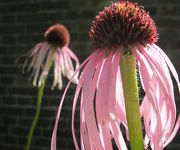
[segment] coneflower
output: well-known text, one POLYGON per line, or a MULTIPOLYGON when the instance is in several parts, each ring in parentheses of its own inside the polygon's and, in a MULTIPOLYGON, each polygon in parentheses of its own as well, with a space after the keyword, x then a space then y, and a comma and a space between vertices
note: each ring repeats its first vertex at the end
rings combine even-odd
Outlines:
MULTIPOLYGON (((91 41, 94 48, 93 52, 84 62, 79 68, 85 67, 81 74, 74 98, 74 102, 72 110, 72 128, 73 138, 76 150, 79 149, 74 130, 74 118, 76 106, 80 92, 81 92, 80 113, 80 141, 82 150, 112 150, 112 138, 120 150, 126 150, 127 147, 123 137, 120 125, 124 126, 126 130, 126 137, 130 142, 131 150, 142 150, 149 146, 154 150, 161 150, 171 141, 179 129, 180 121, 180 117, 179 112, 177 122, 176 119, 176 110, 173 85, 170 73, 170 70, 180 89, 180 85, 177 72, 167 56, 155 43, 158 39, 157 33, 154 21, 144 9, 134 2, 114 2, 97 15, 90 32, 91 41), (136 70, 136 65, 138 66, 142 87, 145 93, 141 106, 139 105, 136 70), (141 117, 145 126, 145 136, 143 141, 141 125, 141 117)), ((59 107, 56 121, 52 137, 51 146, 52 150, 56 150, 56 135, 58 122, 66 91, 67 91, 70 81, 66 88, 59 107)))
MULTIPOLYGON (((47 29, 47 30, 44 35, 45 39, 44 41, 39 43, 30 51, 25 55, 24 55, 18 59, 18 61, 25 57, 26 58, 24 63, 22 67, 23 68, 23 72, 31 72, 30 78, 28 79, 33 80, 33 84, 34 86, 38 85, 39 88, 36 114, 29 132, 28 139, 26 147, 26 150, 29 150, 32 139, 33 134, 39 117, 41 105, 43 94, 45 83, 47 77, 50 69, 54 61, 54 81, 52 86, 52 90, 58 83, 58 87, 60 91, 61 90, 63 86, 62 76, 61 73, 69 79, 71 79, 73 74, 74 74, 74 69, 72 59, 75 61, 76 65, 76 70, 79 66, 79 62, 78 59, 74 53, 69 49, 70 36, 68 31, 66 27, 61 24, 56 24, 51 26, 47 29)), ((78 82, 78 74, 70 81, 72 81, 77 84, 78 82)))
MULTIPOLYGON (((45 39, 43 42, 41 42, 34 46, 34 48, 25 55, 23 57, 27 58, 26 59, 23 65, 23 72, 28 72, 32 71, 32 72, 29 79, 30 81, 33 77, 33 85, 36 86, 36 85, 40 86, 45 79, 47 78, 48 74, 50 68, 52 63, 54 62, 54 81, 52 86, 52 90, 58 83, 58 87, 61 91, 63 85, 62 80, 62 74, 68 78, 69 79, 71 78, 74 72, 73 64, 71 59, 75 60, 76 64, 76 70, 79 66, 79 62, 78 59, 75 55, 69 48, 70 36, 68 31, 66 27, 60 24, 57 24, 50 26, 47 30, 44 35, 45 39)), ((74 83, 77 83, 77 74, 76 77, 72 79, 74 83)))

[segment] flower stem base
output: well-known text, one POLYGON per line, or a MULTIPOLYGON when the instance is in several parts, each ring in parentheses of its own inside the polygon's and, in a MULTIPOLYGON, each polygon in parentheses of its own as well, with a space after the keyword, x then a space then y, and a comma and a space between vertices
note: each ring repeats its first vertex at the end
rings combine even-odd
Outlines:
POLYGON ((29 133, 27 142, 26 146, 26 150, 30 150, 30 147, 32 139, 33 134, 37 123, 39 118, 41 106, 43 94, 45 83, 44 81, 39 88, 38 95, 37 105, 36 108, 36 113, 31 127, 29 133))

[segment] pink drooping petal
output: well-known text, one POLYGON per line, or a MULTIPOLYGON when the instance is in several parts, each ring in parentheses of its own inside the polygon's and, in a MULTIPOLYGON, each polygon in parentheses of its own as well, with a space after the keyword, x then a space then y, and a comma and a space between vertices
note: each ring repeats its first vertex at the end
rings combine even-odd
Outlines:
MULTIPOLYGON (((92 67, 92 63, 97 59, 98 59, 98 55, 100 54, 96 53, 95 54, 89 61, 86 65, 84 69, 81 74, 78 85, 77 86, 74 99, 73 103, 72 116, 72 130, 73 138, 76 150, 77 149, 79 149, 76 138, 74 128, 74 118, 75 114, 76 106, 78 99, 81 88, 85 78, 88 70, 93 69, 94 68, 90 68, 92 67)), ((84 132, 86 131, 81 131, 84 132)))
MULTIPOLYGON (((140 73, 142 79, 141 83, 142 82, 144 86, 144 90, 151 105, 151 120, 150 130, 151 130, 153 135, 152 136, 150 140, 151 147, 155 149, 155 150, 160 149, 161 149, 161 146, 159 144, 161 139, 162 131, 162 123, 160 115, 160 111, 158 107, 157 99, 159 99, 158 95, 159 93, 157 92, 159 88, 159 84, 158 86, 157 83, 156 78, 154 78, 153 70, 152 69, 146 58, 140 52, 135 50, 136 49, 132 49, 133 53, 136 57, 139 63, 140 73)), ((146 117, 145 115, 144 117, 146 117)))
MULTIPOLYGON (((94 72, 97 64, 101 58, 102 56, 104 59, 105 55, 105 54, 101 55, 100 56, 100 57, 95 59, 87 73, 82 87, 83 99, 84 110, 85 120, 89 137, 91 148, 92 149, 99 149, 99 150, 103 149, 102 143, 101 142, 100 137, 97 126, 96 121, 94 109, 94 99, 97 83, 98 76, 95 76, 96 73, 94 72)), ((104 53, 103 51, 100 53, 104 53)))
POLYGON ((35 74, 33 80, 33 85, 36 86, 38 77, 40 71, 41 65, 42 65, 46 55, 47 55, 47 50, 48 52, 49 46, 48 45, 44 43, 44 45, 42 45, 41 49, 40 49, 38 54, 37 59, 33 67, 33 68, 35 72, 34 71, 35 74))
POLYGON ((72 115, 72 131, 73 139, 76 150, 79 150, 79 148, 75 134, 74 125, 74 119, 76 107, 80 91, 81 90, 82 84, 84 80, 85 75, 87 71, 87 70, 84 69, 80 77, 79 82, 77 86, 73 102, 72 115))
MULTIPOLYGON (((150 129, 150 122, 151 118, 150 114, 151 110, 150 104, 147 98, 147 96, 145 96, 141 105, 141 115, 142 115, 144 119, 144 123, 145 127, 146 135, 151 138, 153 134, 151 130, 150 129)), ((147 145, 148 144, 147 139, 150 139, 148 138, 146 139, 145 140, 145 145, 147 145)))
MULTIPOLYGON (((123 99, 122 94, 118 95, 118 97, 116 93, 123 93, 122 89, 117 86, 117 80, 120 82, 119 78, 115 78, 120 75, 120 71, 118 75, 120 56, 121 50, 117 50, 114 54, 114 52, 110 52, 104 59, 103 64, 99 63, 100 64, 96 66, 96 71, 94 74, 94 78, 99 75, 97 85, 96 99, 95 97, 96 103, 96 112, 97 122, 99 130, 99 135, 104 149, 112 149, 112 145, 111 140, 113 137, 118 147, 126 148, 127 149, 123 138, 120 129, 121 117, 122 115, 124 119, 125 118, 123 114, 116 114, 120 111, 117 111, 119 108, 122 109, 121 107, 120 98, 123 99), (104 85, 109 85, 107 86, 104 85)), ((126 118, 125 121, 123 122, 126 122, 126 118)), ((101 62, 100 59, 99 62, 101 62)))
POLYGON ((41 42, 37 44, 32 48, 32 49, 25 54, 20 57, 30 57, 28 58, 32 57, 35 53, 37 53, 42 46, 42 44, 43 46, 45 42, 41 42))
POLYGON ((81 149, 82 150, 90 149, 91 147, 89 138, 87 128, 85 121, 84 111, 83 100, 83 93, 81 93, 81 97, 80 108, 80 135, 81 149))
MULTIPOLYGON (((75 59, 76 63, 76 67, 79 67, 79 63, 77 58, 73 53, 72 51, 70 54, 70 50, 66 47, 61 48, 57 47, 54 57, 54 66, 55 64, 54 71, 54 79, 52 87, 53 90, 54 88, 58 83, 58 87, 61 91, 63 85, 62 78, 62 74, 68 78, 70 80, 75 71, 75 70, 73 66, 71 58, 72 58, 71 55, 73 55, 73 59, 75 59)), ((80 73, 77 73, 73 79, 72 81, 73 83, 77 83, 78 81, 78 74, 80 73)))
POLYGON ((71 51, 67 46, 66 49, 68 54, 69 52, 69 56, 70 55, 73 60, 74 58, 74 60, 76 63, 76 70, 79 66, 79 61, 77 57, 73 52, 74 51, 71 51))
MULTIPOLYGON (((164 132, 162 136, 162 144, 167 139, 171 132, 174 126, 176 115, 176 108, 174 99, 174 95, 173 86, 169 71, 164 59, 163 58, 161 55, 159 55, 158 51, 152 48, 148 51, 149 50, 142 52, 149 61, 151 66, 154 70, 154 76, 156 76, 157 80, 157 82, 161 88, 159 89, 160 91, 159 98, 160 96, 160 102, 158 103, 160 111, 161 111, 161 119, 163 124, 163 128, 164 132)), ((143 51, 142 48, 141 50, 143 51)))
POLYGON ((59 119, 63 104, 66 93, 73 79, 73 78, 80 69, 89 61, 94 54, 94 53, 90 55, 80 66, 75 72, 73 76, 72 77, 72 78, 68 83, 66 87, 61 100, 60 103, 57 113, 56 119, 53 131, 51 142, 51 150, 56 150, 56 138, 57 130, 59 119))
POLYGON ((127 150, 127 146, 126 145, 123 137, 121 131, 120 126, 121 122, 125 127, 127 132, 127 123, 125 109, 124 100, 121 77, 120 69, 119 65, 122 48, 120 48, 116 53, 113 59, 111 73, 112 71, 111 78, 112 78, 110 83, 111 87, 110 93, 109 95, 109 99, 113 99, 109 102, 110 117, 110 128, 112 135, 119 150, 127 150))
MULTIPOLYGON (((79 63, 78 59, 74 53, 67 47, 65 47, 62 49, 65 63, 65 67, 67 79, 68 78, 70 79, 72 76, 74 72, 74 69, 71 58, 76 62, 76 68, 75 70, 79 67, 79 63)), ((80 73, 77 73, 73 80, 73 82, 77 84, 78 82, 78 74, 80 73)))
POLYGON ((169 59, 161 49, 155 45, 149 45, 145 48, 139 44, 138 47, 139 51, 133 50, 133 52, 136 56, 138 61, 139 61, 141 81, 146 94, 146 95, 141 106, 142 110, 142 114, 144 118, 146 133, 150 141, 151 147, 155 150, 163 149, 166 145, 170 142, 177 132, 179 125, 178 120, 175 126, 176 116, 176 109, 174 97, 174 92, 172 80, 169 71, 168 67, 169 67, 177 82, 179 87, 179 81, 177 73, 174 67, 169 59), (143 110, 147 101, 149 101, 148 108, 146 108, 149 113, 143 110), (149 74, 149 70, 152 72, 152 75, 149 74), (149 68, 147 71, 146 68, 149 68))
POLYGON ((144 138, 144 141, 145 149, 148 149, 148 145, 150 140, 149 139, 147 135, 147 133, 144 138))
MULTIPOLYGON (((74 72, 70 69, 70 65, 69 65, 66 52, 65 53, 64 49, 62 49, 62 55, 64 63, 64 71, 65 69, 64 76, 65 76, 69 79, 72 77, 73 73, 74 72)), ((74 81, 74 80, 73 79, 73 81, 74 81)))
MULTIPOLYGON (((66 53, 67 62, 70 68, 70 70, 76 70, 78 68, 74 69, 72 60, 71 59, 70 55, 66 52, 65 55, 66 53)), ((78 65, 78 67, 79 67, 79 66, 78 65)))
POLYGON ((57 50, 54 55, 54 79, 51 89, 53 90, 56 85, 58 84, 58 88, 61 90, 63 86, 62 77, 61 68, 62 70, 61 65, 60 57, 61 53, 61 50, 57 50))
POLYGON ((127 130, 127 122, 125 108, 124 96, 123 92, 122 83, 121 76, 120 67, 118 67, 116 79, 116 103, 115 107, 116 115, 117 116, 119 121, 122 122, 122 123, 125 127, 127 130))
POLYGON ((40 42, 42 43, 39 43, 32 48, 29 52, 24 55, 23 55, 19 58, 26 57, 27 57, 22 67, 22 71, 24 74, 25 67, 29 66, 28 67, 27 71, 28 73, 34 64, 37 57, 37 54, 39 50, 42 46, 44 43, 45 42, 40 42), (32 63, 28 64, 29 59, 31 59, 32 58, 31 62, 32 63))
POLYGON ((28 52, 30 54, 29 57, 31 57, 41 49, 42 45, 46 45, 48 43, 44 42, 41 42, 37 44, 32 48, 33 49, 28 52))
POLYGON ((159 51, 159 52, 163 57, 167 64, 175 79, 177 83, 179 91, 180 93, 180 84, 178 74, 172 63, 168 57, 164 52, 164 51, 159 48, 156 44, 151 45, 155 48, 157 48, 155 49, 159 51))
MULTIPOLYGON (((25 65, 28 65, 27 70, 27 72, 31 72, 30 71, 32 68, 32 73, 30 75, 28 80, 31 81, 33 77, 33 85, 36 85, 38 76, 40 71, 41 64, 39 63, 43 63, 43 59, 44 59, 47 53, 49 47, 48 47, 47 43, 43 42, 39 44, 38 49, 35 49, 36 52, 35 52, 28 56, 30 57, 27 59, 30 59, 32 55, 32 59, 30 64, 29 65, 27 64, 25 65), (44 50, 44 54, 43 52, 44 50)), ((27 66, 23 66, 23 71, 24 73, 24 68, 27 66)))
POLYGON ((167 140, 164 144, 164 148, 166 146, 170 143, 177 133, 179 129, 180 125, 180 115, 179 115, 175 126, 173 131, 167 140))
POLYGON ((59 52, 60 53, 59 56, 59 61, 62 73, 63 77, 64 76, 66 75, 65 64, 63 63, 65 63, 63 55, 63 53, 60 49, 59 52))
MULTIPOLYGON (((112 89, 113 92, 113 87, 115 90, 115 84, 112 88, 111 82, 113 78, 112 77, 113 72, 112 71, 112 63, 113 53, 111 52, 104 60, 104 61, 101 67, 101 71, 99 74, 99 78, 96 95, 96 110, 97 122, 99 130, 99 133, 101 137, 101 141, 103 144, 103 148, 111 150, 112 148, 110 129, 109 125, 110 119, 110 115, 109 104, 113 97, 110 97, 110 93, 112 89)), ((115 92, 114 90, 114 94, 115 96, 115 92)))
MULTIPOLYGON (((87 128, 85 117, 84 106, 83 92, 82 90, 81 98, 80 113, 80 128, 81 144, 81 149, 91 149, 92 145, 90 142, 90 141, 87 128)), ((99 73, 104 57, 104 53, 102 53, 100 59, 94 58, 92 59, 99 60, 95 66, 94 71, 95 72, 93 78, 94 82, 95 80, 96 82, 99 75, 99 73)), ((83 74, 86 71, 85 69, 94 69, 91 67, 91 68, 86 66, 86 68, 84 69, 83 74)))
POLYGON ((45 42, 41 42, 37 44, 33 47, 33 49, 28 52, 29 57, 31 57, 41 49, 42 45, 45 45, 47 43, 45 42))
MULTIPOLYGON (((163 128, 163 135, 161 141, 161 145, 163 145, 165 141, 167 143, 166 141, 171 134, 175 124, 176 114, 176 109, 175 105, 174 96, 173 87, 170 75, 168 71, 165 72, 162 72, 161 75, 163 76, 163 80, 166 84, 160 87, 162 88, 159 89, 164 90, 160 92, 163 93, 164 93, 164 97, 163 104, 161 110, 161 118, 164 125, 163 128), (166 93, 165 90, 168 89, 168 90, 166 93)), ((158 63, 158 61, 161 62, 158 69, 161 70, 161 68, 168 70, 168 68, 164 59, 160 53, 154 47, 150 46, 149 46, 151 49, 150 53, 151 52, 157 55, 157 59, 156 66, 158 63)), ((161 82, 161 80, 157 80, 159 81, 160 84, 161 82)), ((162 95, 161 93, 160 96, 162 95)))
POLYGON ((124 95, 123 91, 122 82, 120 68, 119 61, 120 63, 120 55, 119 53, 119 58, 117 58, 118 68, 116 78, 116 104, 115 108, 117 119, 118 117, 119 122, 123 124, 125 128, 126 132, 126 137, 128 141, 130 140, 129 137, 127 122, 126 115, 125 106, 124 95))
MULTIPOLYGON (((44 47, 42 46, 47 44, 44 42, 40 42, 42 43, 39 43, 31 50, 26 54, 22 56, 27 56, 28 58, 27 59, 31 58, 32 56, 32 60, 30 64, 28 65, 27 72, 29 72, 32 68, 37 60, 37 55, 38 57, 39 50, 41 50, 41 47, 44 47)), ((25 68, 27 64, 23 66, 23 71, 24 69, 25 68)))
MULTIPOLYGON (((129 136, 127 122, 125 107, 124 95, 123 91, 122 82, 120 68, 120 66, 119 66, 117 71, 116 82, 116 104, 114 109, 116 113, 115 113, 118 119, 118 121, 124 125, 126 132, 126 137, 128 141, 130 141, 129 136)), ((118 65, 119 63, 119 61, 121 60, 118 60, 118 65)), ((120 56, 118 57, 120 58, 120 56)))
POLYGON ((74 69, 73 63, 71 58, 69 54, 69 53, 64 50, 67 62, 68 66, 69 66, 70 72, 75 72, 73 71, 77 69, 74 69))
POLYGON ((52 58, 53 52, 54 51, 50 50, 47 52, 47 56, 45 57, 47 57, 45 61, 44 68, 43 66, 41 74, 39 78, 38 84, 39 88, 42 83, 47 77, 49 69, 49 66, 52 58))
POLYGON ((111 126, 110 124, 111 128, 111 131, 117 146, 119 150, 127 150, 127 147, 121 132, 119 124, 114 120, 111 120, 111 126))

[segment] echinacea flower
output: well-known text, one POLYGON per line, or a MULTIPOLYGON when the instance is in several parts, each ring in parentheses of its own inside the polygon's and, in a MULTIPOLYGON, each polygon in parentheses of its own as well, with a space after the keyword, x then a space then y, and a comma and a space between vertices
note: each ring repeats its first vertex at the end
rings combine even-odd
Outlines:
POLYGON ((36 109, 36 113, 30 129, 28 137, 26 146, 26 150, 29 150, 30 148, 31 143, 33 134, 37 123, 39 118, 40 112, 45 83, 47 76, 52 64, 53 64, 54 61, 54 81, 52 86, 52 90, 58 83, 58 87, 60 91, 61 90, 63 85, 62 78, 62 74, 72 81, 77 84, 78 82, 78 72, 76 75, 73 79, 71 79, 75 69, 74 68, 73 63, 71 59, 75 60, 76 66, 77 69, 79 67, 79 63, 78 59, 74 53, 70 50, 68 46, 69 46, 70 36, 68 31, 65 26, 64 26, 60 24, 57 24, 50 26, 45 33, 44 38, 45 36, 45 41, 39 43, 27 54, 21 57, 20 57, 19 61, 22 57, 24 58, 25 56, 26 59, 23 65, 23 72, 32 72, 30 77, 30 81, 33 77, 33 84, 35 87, 38 83, 39 90, 38 93, 38 97, 36 109))
MULTIPOLYGON (((129 139, 130 131, 139 129, 134 128, 133 130, 129 122, 128 115, 137 112, 128 109, 127 105, 135 100, 138 94, 136 92, 130 99, 126 99, 132 92, 131 85, 137 85, 132 80, 136 81, 135 76, 134 80, 129 72, 134 73, 133 67, 137 64, 139 71, 141 84, 145 94, 140 107, 138 103, 139 118, 132 118, 132 120, 140 120, 140 114, 143 119, 143 123, 145 127, 145 132, 143 149, 149 146, 154 150, 161 150, 168 144, 169 144, 176 134, 180 125, 180 117, 179 112, 177 122, 176 119, 176 107, 174 97, 174 91, 170 71, 175 79, 180 91, 180 85, 178 75, 168 56, 155 44, 158 38, 155 23, 146 11, 135 3, 122 1, 124 2, 116 2, 107 7, 97 15, 90 32, 91 41, 94 47, 93 53, 80 65, 80 69, 84 66, 76 89, 72 111, 72 130, 73 138, 76 150, 80 149, 75 135, 74 126, 74 118, 77 101, 81 91, 80 102, 80 146, 82 150, 112 150, 112 139, 114 140, 119 150, 126 150, 127 148, 120 126, 124 126, 126 130, 126 139, 131 141, 141 135, 137 135, 129 139)), ((51 146, 51 150, 56 150, 56 135, 59 118, 66 92, 69 86, 70 81, 62 97, 58 111, 55 125, 52 137, 51 146)))
MULTIPOLYGON (((47 30, 44 35, 45 39, 45 41, 41 42, 34 46, 34 48, 25 55, 23 56, 27 57, 27 58, 24 63, 23 68, 23 72, 25 71, 29 72, 32 71, 31 75, 29 79, 31 80, 33 77, 33 85, 36 86, 36 85, 40 86, 42 82, 46 79, 48 74, 51 61, 51 57, 53 57, 54 65, 54 79, 52 87, 53 90, 56 84, 61 91, 63 85, 62 78, 62 74, 68 78, 69 79, 71 79, 75 69, 74 70, 72 59, 76 62, 76 70, 79 66, 79 62, 78 59, 74 53, 70 50, 69 46, 70 36, 68 31, 66 27, 61 24, 56 24, 51 26, 47 29, 47 30)), ((76 83, 78 82, 78 75, 77 75, 73 78, 73 82, 76 83)))

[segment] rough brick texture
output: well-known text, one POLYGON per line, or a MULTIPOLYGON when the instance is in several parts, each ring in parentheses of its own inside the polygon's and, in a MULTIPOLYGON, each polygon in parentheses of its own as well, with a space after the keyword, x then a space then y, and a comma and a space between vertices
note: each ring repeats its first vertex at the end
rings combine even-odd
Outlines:
MULTIPOLYGON (((101 10, 106 3, 110 3, 110 0, 106 1, 102 0, 97 1, 93 0, 85 1, 87 0, 1 0, 0 3, 0 150, 24 150, 28 132, 30 125, 35 113, 37 89, 32 86, 32 84, 27 81, 27 77, 22 76, 15 63, 15 60, 18 56, 23 54, 33 47, 34 45, 42 40, 44 32, 49 25, 60 22, 67 26, 71 35, 71 41, 70 46, 80 59, 81 63, 86 58, 91 51, 92 48, 88 34, 93 19, 99 10, 101 10)), ((155 20, 158 29, 159 37, 158 45, 166 52, 173 62, 179 73, 180 69, 180 51, 180 0, 141 0, 136 1, 145 6, 155 20)), ((45 91, 40 118, 32 142, 31 150, 49 150, 50 146, 51 136, 54 123, 59 102, 63 91, 59 92, 56 88, 53 92, 49 89, 52 81, 52 69, 51 74, 48 80, 45 91)), ((74 149, 71 132, 71 110, 75 86, 73 85, 69 89, 64 105, 60 122, 60 127, 58 130, 58 149, 69 150, 74 149)), ((166 149, 169 150, 175 150, 180 149, 180 135, 177 135, 176 137, 166 149)), ((176 92, 175 91, 178 112, 180 109, 180 102, 179 95, 175 86, 176 92)), ((75 124, 78 133, 79 120, 77 118, 75 124)), ((64 78, 64 86, 68 83, 64 78)))

